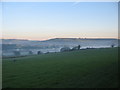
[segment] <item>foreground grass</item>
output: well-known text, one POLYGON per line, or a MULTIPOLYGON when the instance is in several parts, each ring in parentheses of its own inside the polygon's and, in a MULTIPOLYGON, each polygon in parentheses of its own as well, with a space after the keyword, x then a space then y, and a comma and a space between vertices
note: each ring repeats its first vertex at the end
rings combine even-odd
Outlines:
POLYGON ((14 59, 4 59, 3 62, 3 88, 114 88, 118 87, 118 55, 117 48, 109 48, 107 49, 94 49, 84 50, 69 52, 58 53, 54 53, 43 55, 30 56, 26 57, 16 58, 17 61, 15 62, 11 61, 14 59))

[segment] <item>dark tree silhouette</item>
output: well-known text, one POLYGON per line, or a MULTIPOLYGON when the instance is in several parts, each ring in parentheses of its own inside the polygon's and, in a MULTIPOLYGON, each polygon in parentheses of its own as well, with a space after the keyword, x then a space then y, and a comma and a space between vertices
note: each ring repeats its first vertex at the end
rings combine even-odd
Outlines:
POLYGON ((79 45, 74 47, 70 50, 72 51, 79 50, 81 46, 79 45))
POLYGON ((114 44, 112 44, 111 46, 113 49, 114 45, 114 44))
POLYGON ((79 50, 81 46, 79 44, 78 46, 78 50, 79 50))
POLYGON ((39 51, 37 53, 38 55, 42 53, 43 52, 39 51))

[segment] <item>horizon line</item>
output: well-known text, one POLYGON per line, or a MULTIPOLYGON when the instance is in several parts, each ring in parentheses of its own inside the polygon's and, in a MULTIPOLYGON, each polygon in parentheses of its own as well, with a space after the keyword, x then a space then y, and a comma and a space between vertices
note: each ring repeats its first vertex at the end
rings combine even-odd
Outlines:
POLYGON ((44 41, 52 39, 120 39, 120 38, 108 38, 104 37, 104 38, 99 37, 101 38, 97 37, 74 37, 62 38, 58 37, 60 38, 50 38, 42 40, 34 39, 28 39, 16 38, 17 39, 13 38, 0 38, 1 39, 7 39, 14 40, 12 39, 19 40, 23 40, 36 41, 44 41))

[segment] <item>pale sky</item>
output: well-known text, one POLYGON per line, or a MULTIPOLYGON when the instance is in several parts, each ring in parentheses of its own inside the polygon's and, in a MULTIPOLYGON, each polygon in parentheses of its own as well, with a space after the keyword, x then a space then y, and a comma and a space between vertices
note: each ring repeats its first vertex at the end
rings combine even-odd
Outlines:
POLYGON ((7 39, 20 39, 39 40, 44 40, 52 38, 118 38, 118 3, 116 2, 82 2, 78 3, 70 2, 15 2, 5 2, 1 4, 0 5, 2 5, 2 12, 3 20, 2 24, 3 24, 2 38, 7 39))

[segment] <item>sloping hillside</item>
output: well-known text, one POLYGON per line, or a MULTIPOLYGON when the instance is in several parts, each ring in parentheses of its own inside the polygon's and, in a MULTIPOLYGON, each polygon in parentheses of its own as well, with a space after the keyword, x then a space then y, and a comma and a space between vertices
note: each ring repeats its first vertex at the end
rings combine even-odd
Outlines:
POLYGON ((39 55, 24 57, 15 58, 3 59, 3 84, 3 88, 114 88, 118 87, 118 48, 109 48, 107 49, 92 49, 84 50, 69 52, 58 53, 54 53, 39 55))

